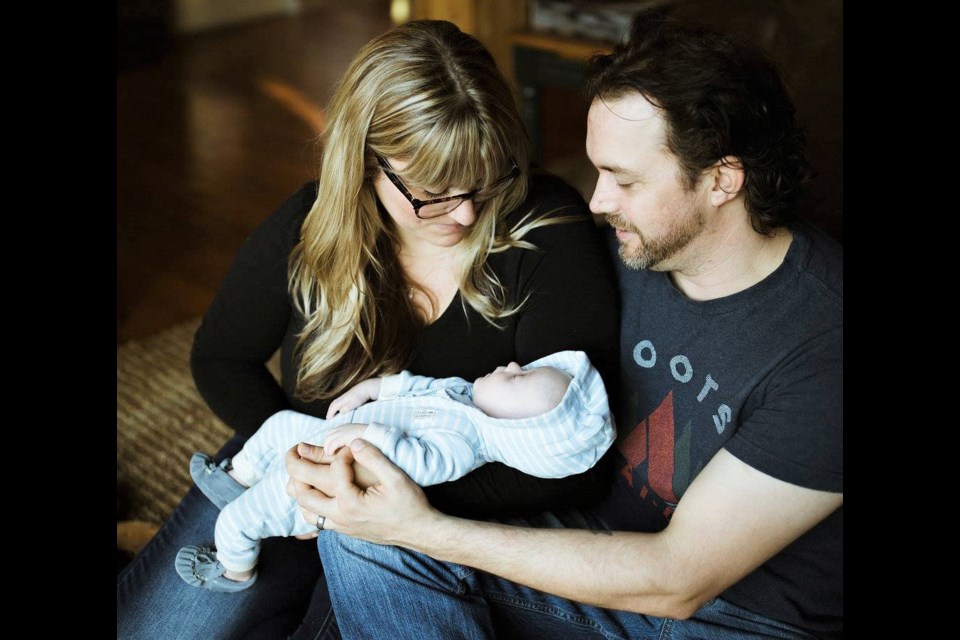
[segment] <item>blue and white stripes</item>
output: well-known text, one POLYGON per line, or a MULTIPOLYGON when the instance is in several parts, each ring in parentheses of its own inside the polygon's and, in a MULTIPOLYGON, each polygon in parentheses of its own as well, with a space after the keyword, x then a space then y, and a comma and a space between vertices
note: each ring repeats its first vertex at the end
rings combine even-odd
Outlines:
POLYGON ((472 404, 472 384, 460 378, 437 379, 403 373, 383 378, 379 399, 327 420, 285 410, 269 418, 233 460, 234 471, 252 488, 225 508, 218 520, 215 536, 219 559, 229 570, 242 571, 254 567, 262 537, 295 535, 316 530, 312 524, 304 522, 294 501, 285 494, 287 478, 283 462, 284 453, 301 441, 322 445, 330 428, 350 423, 369 424, 363 436, 423 487, 456 479, 487 462, 499 461, 536 477, 557 478, 581 473, 592 467, 614 442, 615 434, 604 383, 584 352, 566 351, 548 355, 522 368, 552 366, 567 372, 573 379, 559 405, 540 416, 518 419, 498 419, 487 416, 472 404))

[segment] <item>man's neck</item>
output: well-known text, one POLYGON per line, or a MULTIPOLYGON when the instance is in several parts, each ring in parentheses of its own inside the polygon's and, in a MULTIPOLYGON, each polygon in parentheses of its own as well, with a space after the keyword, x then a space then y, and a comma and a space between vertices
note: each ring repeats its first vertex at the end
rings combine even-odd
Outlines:
POLYGON ((770 237, 757 233, 750 224, 748 214, 744 211, 742 216, 728 216, 731 223, 706 230, 691 247, 689 265, 670 272, 671 278, 675 286, 691 300, 711 300, 735 294, 757 284, 772 273, 782 264, 792 240, 792 235, 787 228, 778 228, 770 237))

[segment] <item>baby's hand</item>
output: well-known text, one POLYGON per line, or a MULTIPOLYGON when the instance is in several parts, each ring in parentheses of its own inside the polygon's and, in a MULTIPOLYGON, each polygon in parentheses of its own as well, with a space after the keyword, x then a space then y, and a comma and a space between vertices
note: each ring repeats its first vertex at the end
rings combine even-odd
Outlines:
POLYGON ((352 410, 377 397, 371 394, 371 386, 367 380, 362 383, 356 385, 332 401, 328 408, 326 419, 330 419, 340 413, 352 410))
POLYGON ((335 398, 327 409, 327 420, 338 414, 355 409, 361 405, 366 403, 370 398, 356 387, 354 387, 338 398, 335 398))
POLYGON ((362 438, 367 428, 367 425, 361 424, 348 424, 331 429, 327 434, 324 445, 324 451, 326 455, 331 456, 339 449, 348 445, 355 439, 362 438))

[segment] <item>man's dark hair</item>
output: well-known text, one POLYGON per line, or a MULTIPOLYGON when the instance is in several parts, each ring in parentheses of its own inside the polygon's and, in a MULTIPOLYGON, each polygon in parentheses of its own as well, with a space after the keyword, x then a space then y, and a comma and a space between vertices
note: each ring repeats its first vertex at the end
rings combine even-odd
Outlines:
POLYGON ((683 23, 657 8, 636 15, 628 42, 617 45, 611 55, 596 54, 589 62, 585 89, 589 99, 613 100, 637 91, 662 112, 668 127, 666 146, 677 157, 686 187, 691 189, 703 171, 728 155, 739 159, 745 173, 743 192, 754 230, 766 234, 794 218, 802 188, 812 174, 805 151, 806 136, 795 120, 795 110, 776 64, 761 48, 734 35, 717 33, 703 26, 683 23))

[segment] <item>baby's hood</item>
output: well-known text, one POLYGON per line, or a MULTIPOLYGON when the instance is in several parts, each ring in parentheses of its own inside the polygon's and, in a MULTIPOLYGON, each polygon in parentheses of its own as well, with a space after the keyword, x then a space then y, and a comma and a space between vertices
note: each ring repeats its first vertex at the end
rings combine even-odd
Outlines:
POLYGON ((490 449, 499 451, 502 459, 507 459, 508 463, 526 472, 543 477, 550 477, 534 467, 538 466, 537 458, 552 459, 551 467, 556 468, 559 460, 570 459, 570 473, 586 470, 578 467, 588 460, 586 469, 610 447, 615 437, 608 397, 603 380, 584 352, 571 350, 554 353, 522 366, 524 370, 546 366, 552 366, 567 373, 572 379, 560 403, 548 412, 531 418, 487 420, 492 428, 484 430, 484 439, 490 449), (511 451, 516 451, 516 436, 513 432, 516 427, 536 435, 530 438, 536 442, 536 453, 531 461, 523 463, 511 458, 511 451))
POLYGON ((522 366, 524 370, 548 366, 561 370, 571 376, 572 380, 560 403, 546 415, 558 414, 567 416, 578 421, 578 436, 582 430, 585 436, 602 428, 610 419, 609 399, 603 379, 583 351, 568 350, 554 353, 522 366))

